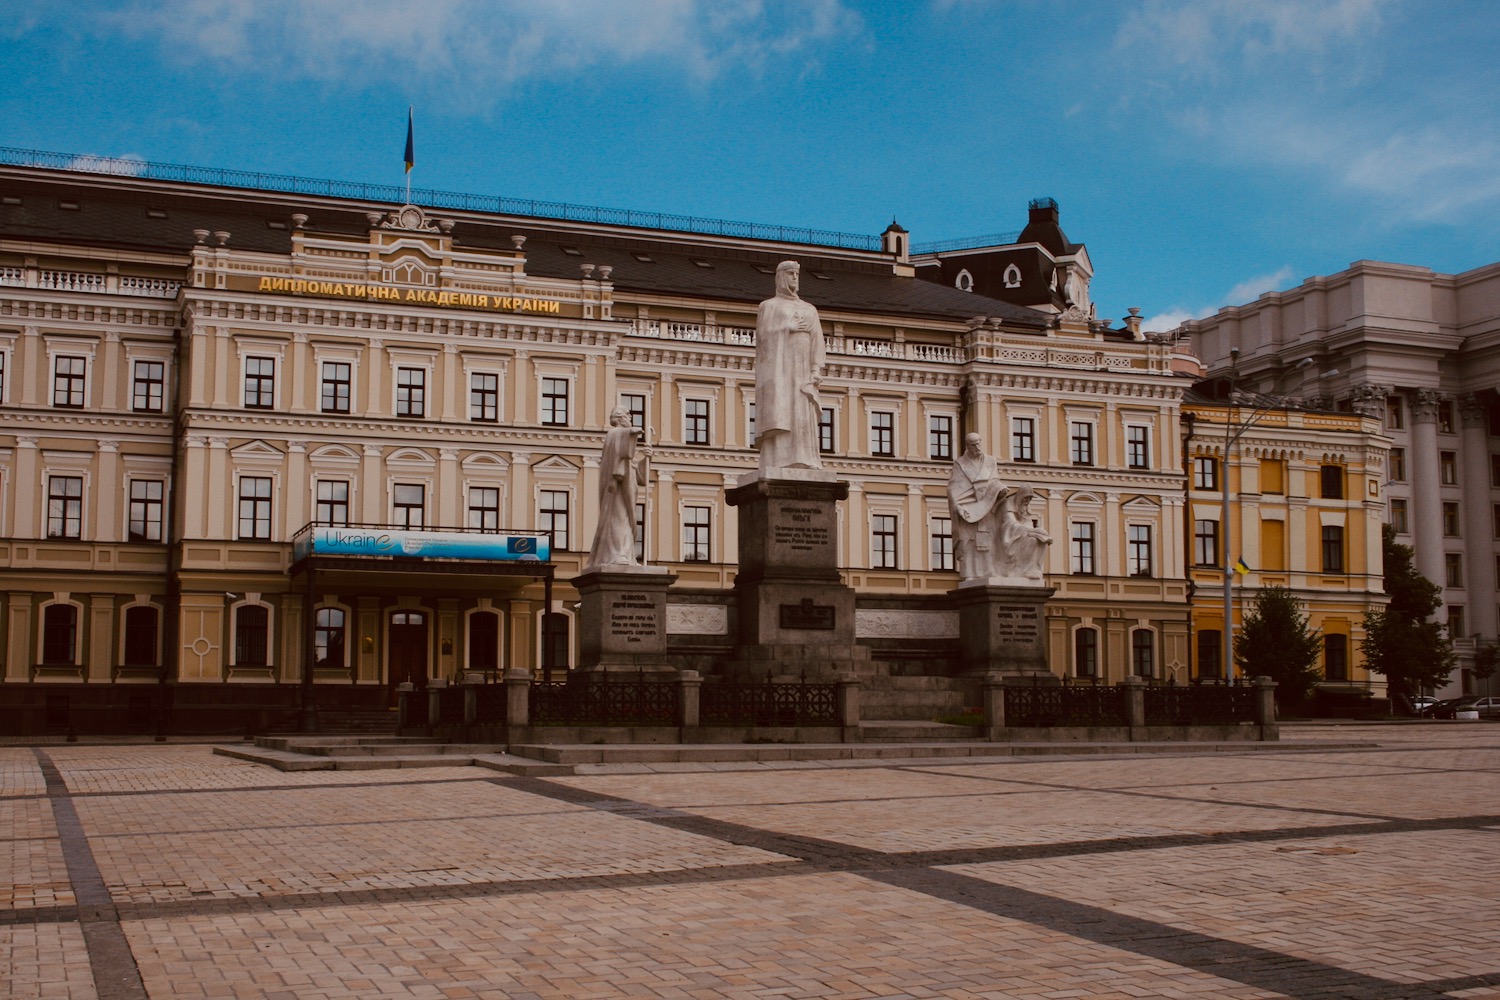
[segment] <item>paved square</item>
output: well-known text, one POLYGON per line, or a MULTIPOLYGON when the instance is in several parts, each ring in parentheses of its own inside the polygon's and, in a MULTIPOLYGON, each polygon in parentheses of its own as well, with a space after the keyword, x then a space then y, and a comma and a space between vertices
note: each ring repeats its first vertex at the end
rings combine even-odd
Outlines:
POLYGON ((613 766, 569 777, 518 778, 479 768, 281 773, 186 745, 0 747, 0 997, 135 998, 599 997, 1386 998, 1500 997, 1500 725, 1437 724, 1288 727, 1283 745, 1106 757, 921 758, 745 768, 613 766))

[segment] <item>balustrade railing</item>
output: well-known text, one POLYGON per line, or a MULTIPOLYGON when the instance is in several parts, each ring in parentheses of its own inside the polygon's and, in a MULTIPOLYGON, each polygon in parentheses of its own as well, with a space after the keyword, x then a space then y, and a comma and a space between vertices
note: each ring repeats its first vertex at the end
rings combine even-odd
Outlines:
MULTIPOLYGON (((126 275, 118 276, 111 287, 111 277, 103 273, 70 271, 40 268, 36 273, 35 287, 42 290, 95 294, 115 294, 159 298, 174 298, 182 286, 181 280, 126 275)), ((0 267, 0 286, 28 287, 27 269, 20 267, 0 267)))
POLYGON ((832 683, 774 683, 769 680, 759 683, 712 681, 705 683, 700 690, 700 724, 708 726, 839 726, 837 685, 832 683))

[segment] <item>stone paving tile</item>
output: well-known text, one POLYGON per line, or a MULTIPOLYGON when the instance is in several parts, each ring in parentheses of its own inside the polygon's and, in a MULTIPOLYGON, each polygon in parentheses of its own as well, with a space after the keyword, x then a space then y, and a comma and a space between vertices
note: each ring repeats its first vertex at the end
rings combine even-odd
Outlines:
POLYGON ((676 831, 646 830, 630 819, 522 793, 482 781, 401 786, 327 787, 319 790, 84 797, 73 800, 86 829, 106 831, 89 837, 98 869, 117 901, 139 902, 452 885, 654 871, 783 861, 783 856, 676 831))
POLYGON ((45 781, 31 749, 0 747, 0 797, 46 794, 45 781))
POLYGON ((1275 994, 869 881, 852 874, 819 874, 701 886, 662 886, 388 906, 352 907, 125 923, 144 981, 151 996, 304 997, 557 998, 630 997, 925 997, 1045 999, 1141 997, 1264 998, 1275 994))
POLYGON ((87 960, 83 958, 85 947, 83 933, 77 923, 43 923, 35 925, 0 926, 0 994, 12 1000, 96 1000, 98 995, 87 960))
POLYGON ((1393 833, 1135 852, 1128 863, 1103 855, 955 866, 951 870, 994 882, 1336 966, 1399 983, 1500 974, 1500 828, 1393 833))
POLYGON ((24 909, 72 904, 75 900, 50 803, 46 798, 31 798, 0 803, 0 909, 24 909))

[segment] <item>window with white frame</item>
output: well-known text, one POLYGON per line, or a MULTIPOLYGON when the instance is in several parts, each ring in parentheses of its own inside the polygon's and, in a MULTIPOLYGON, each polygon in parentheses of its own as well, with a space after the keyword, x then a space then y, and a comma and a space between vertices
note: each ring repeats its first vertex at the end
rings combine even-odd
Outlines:
POLYGON ((568 378, 544 377, 541 380, 541 424, 551 426, 565 426, 569 423, 570 397, 570 384, 568 378))
POLYGON ((933 414, 928 417, 928 432, 929 458, 935 460, 952 460, 954 456, 954 416, 943 414, 933 414))
POLYGON ((1032 417, 1013 417, 1011 421, 1011 456, 1013 461, 1032 463, 1036 461, 1036 420, 1032 417))
POLYGON ((1098 676, 1098 630, 1090 627, 1081 627, 1074 632, 1074 676, 1084 678, 1093 678, 1098 676))
POLYGON ((393 485, 393 502, 394 522, 397 527, 408 529, 419 529, 425 526, 425 484, 397 483, 393 485))
POLYGON ((324 361, 321 365, 320 398, 320 412, 346 414, 351 412, 352 402, 352 363, 343 361, 324 361))
POLYGON ((1095 549, 1095 524, 1091 522, 1072 522, 1071 529, 1070 556, 1071 560, 1071 573, 1077 575, 1092 575, 1096 573, 1095 549))
POLYGON ((160 412, 164 409, 165 393, 165 362, 152 360, 135 360, 132 366, 132 410, 139 412, 160 412))
POLYGON ((1194 456, 1193 461, 1193 489, 1210 491, 1218 489, 1218 476, 1219 464, 1217 458, 1210 456, 1194 456))
POLYGON ((158 542, 163 540, 164 510, 164 480, 131 480, 129 484, 129 500, 127 538, 133 542, 158 542))
POLYGON ((871 519, 871 568, 895 569, 898 565, 897 556, 897 533, 898 517, 893 514, 872 514, 871 519))
POLYGON ((549 532, 551 539, 551 548, 558 551, 568 551, 570 547, 569 523, 570 519, 570 495, 566 490, 539 490, 538 530, 549 532))
POLYGON ((1129 524, 1127 528, 1127 573, 1132 576, 1143 577, 1153 577, 1152 540, 1152 526, 1143 524, 1129 524))
POLYGON ((48 495, 47 538, 81 538, 83 491, 83 477, 54 475, 48 477, 48 495))
POLYGON ((396 381, 395 415, 401 417, 418 418, 426 416, 426 384, 427 372, 425 368, 409 367, 397 367, 396 381))
POLYGON ((818 430, 819 438, 819 449, 821 453, 831 453, 835 451, 836 442, 835 429, 835 412, 833 407, 821 407, 818 430))
POLYGON ((256 356, 247 356, 244 360, 243 404, 246 408, 259 409, 272 409, 275 403, 275 375, 276 361, 274 357, 256 356))
POLYGON ((683 401, 683 439, 685 444, 708 445, 710 438, 710 401, 706 399, 688 398, 683 401))
POLYGON ((930 536, 930 570, 951 570, 955 569, 954 558, 954 544, 951 518, 946 517, 932 517, 931 521, 930 536))
POLYGON ((137 605, 124 610, 122 664, 133 666, 157 666, 159 661, 159 611, 150 605, 137 605))
POLYGON ((1089 421, 1070 421, 1070 459, 1073 465, 1093 465, 1095 460, 1094 453, 1094 424, 1089 421))
POLYGON ((639 432, 644 432, 646 428, 646 395, 642 393, 621 393, 619 398, 621 407, 627 412, 632 427, 639 432))
POLYGON ((1132 631, 1131 640, 1132 671, 1135 676, 1148 678, 1155 676, 1155 649, 1154 634, 1150 629, 1138 628, 1132 631))
POLYGON ((749 446, 754 447, 756 440, 756 405, 754 401, 750 401, 746 403, 746 439, 749 446))
POLYGON ((1130 424, 1125 427, 1126 437, 1126 464, 1129 469, 1150 469, 1150 430, 1148 426, 1137 424, 1130 424))
POLYGON ((710 508, 702 506, 687 506, 682 509, 683 540, 682 557, 684 561, 706 562, 710 560, 710 539, 711 513, 710 508))
POLYGON ((239 481, 238 498, 238 537, 242 539, 268 540, 272 537, 271 532, 273 481, 271 477, 260 477, 242 476, 239 481))
POLYGON ((471 421, 495 423, 499 418, 499 374, 492 372, 471 372, 470 376, 469 415, 471 421))
POLYGON ((86 386, 87 358, 82 356, 58 355, 53 358, 53 391, 52 402, 54 407, 67 408, 83 408, 86 402, 86 386))
POLYGON ((346 666, 346 613, 342 608, 324 607, 316 610, 314 637, 314 662, 317 667, 330 668, 341 668, 346 666))
POLYGON ((1195 519, 1194 524, 1194 564, 1198 566, 1219 566, 1219 521, 1211 519, 1195 519))
POLYGON ((636 560, 640 563, 645 564, 645 538, 646 504, 638 501, 635 505, 634 528, 634 551, 636 560))
POLYGON ((468 526, 472 529, 491 532, 498 531, 500 526, 500 490, 496 487, 470 487, 468 493, 468 526))
POLYGON ((870 416, 870 450, 872 455, 880 457, 893 457, 895 453, 894 431, 895 425, 895 413, 890 411, 871 411, 870 416))
POLYGON ((0 350, 0 403, 3 403, 5 399, 5 393, 8 357, 10 356, 6 350, 0 350))
POLYGON ((348 526, 350 522, 349 482, 345 480, 319 480, 316 485, 316 496, 315 519, 317 523, 330 526, 348 526))
POLYGON ((235 608, 234 666, 264 666, 269 663, 268 651, 270 608, 264 605, 256 604, 245 604, 235 608))
POLYGON ((78 628, 79 616, 77 606, 65 603, 54 603, 46 606, 42 614, 42 631, 40 655, 42 663, 53 665, 76 665, 78 652, 78 628))

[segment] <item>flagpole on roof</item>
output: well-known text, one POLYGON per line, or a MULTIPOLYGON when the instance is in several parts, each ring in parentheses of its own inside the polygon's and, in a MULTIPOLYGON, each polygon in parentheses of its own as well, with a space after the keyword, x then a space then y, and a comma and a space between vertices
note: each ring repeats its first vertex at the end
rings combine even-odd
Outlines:
POLYGON ((404 156, 404 167, 406 178, 406 203, 411 204, 410 196, 411 184, 410 174, 414 166, 414 143, 413 120, 413 108, 409 105, 408 114, 408 128, 404 156))

